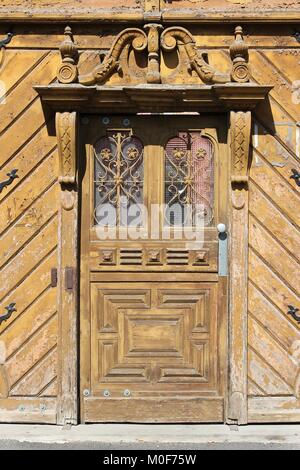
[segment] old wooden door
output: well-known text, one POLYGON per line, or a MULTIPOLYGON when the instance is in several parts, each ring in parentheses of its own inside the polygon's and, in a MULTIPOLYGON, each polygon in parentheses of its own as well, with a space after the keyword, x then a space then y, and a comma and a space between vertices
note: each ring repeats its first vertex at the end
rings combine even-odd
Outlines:
POLYGON ((219 222, 226 222, 227 180, 227 149, 222 117, 204 117, 197 115, 168 115, 98 116, 81 117, 81 139, 84 143, 81 154, 83 180, 82 184, 81 231, 81 414, 83 422, 223 422, 226 373, 226 282, 218 274, 218 236, 216 226, 219 222))

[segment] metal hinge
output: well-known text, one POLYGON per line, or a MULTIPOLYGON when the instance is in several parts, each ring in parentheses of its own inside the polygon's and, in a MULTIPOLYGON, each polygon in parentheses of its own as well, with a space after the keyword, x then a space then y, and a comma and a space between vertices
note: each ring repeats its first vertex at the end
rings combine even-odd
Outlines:
POLYGON ((76 287, 76 269, 73 267, 66 267, 65 270, 65 290, 68 291, 74 291, 76 287))
POLYGON ((52 268, 51 271, 51 287, 53 288, 57 287, 58 279, 57 268, 52 268))

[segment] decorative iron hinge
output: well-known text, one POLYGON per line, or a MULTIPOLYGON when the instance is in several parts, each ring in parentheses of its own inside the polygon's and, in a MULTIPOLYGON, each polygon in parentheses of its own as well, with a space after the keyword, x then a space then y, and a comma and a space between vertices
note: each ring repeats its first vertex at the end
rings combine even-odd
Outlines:
POLYGON ((5 38, 1 40, 0 41, 0 50, 3 46, 4 47, 8 44, 9 44, 13 36, 13 33, 9 33, 11 32, 7 33, 6 38, 5 38))
POLYGON ((297 308, 291 305, 288 305, 289 310, 288 310, 287 314, 291 315, 294 319, 295 320, 299 323, 300 323, 300 316, 296 314, 299 310, 299 308, 297 308))
POLYGON ((0 183, 0 194, 4 188, 5 187, 11 185, 14 180, 19 177, 18 176, 17 174, 18 170, 17 169, 13 169, 11 172, 7 173, 7 176, 10 178, 0 183))
POLYGON ((294 179, 298 187, 299 185, 300 187, 300 173, 295 169, 293 169, 291 170, 293 174, 290 177, 290 179, 294 179))
POLYGON ((9 305, 4 308, 7 310, 7 313, 4 314, 0 316, 0 325, 4 322, 8 320, 11 316, 13 312, 17 311, 15 307, 16 303, 10 303, 9 305))

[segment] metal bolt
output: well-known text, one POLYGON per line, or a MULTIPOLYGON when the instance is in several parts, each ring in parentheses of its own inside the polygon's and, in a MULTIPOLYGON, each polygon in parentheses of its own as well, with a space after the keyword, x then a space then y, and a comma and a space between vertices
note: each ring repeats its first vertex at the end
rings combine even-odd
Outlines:
POLYGON ((104 390, 103 395, 105 397, 110 397, 110 395, 111 395, 109 390, 104 390))
POLYGON ((90 390, 86 389, 84 389, 83 392, 83 396, 88 397, 90 394, 90 390))
POLYGON ((123 125, 127 127, 128 126, 130 125, 130 120, 127 118, 126 117, 123 121, 123 125))
POLYGON ((111 122, 110 121, 109 117, 105 117, 102 119, 102 123, 105 125, 107 125, 111 122))
POLYGON ((129 389, 125 389, 123 393, 124 396, 126 397, 130 397, 131 395, 131 393, 129 389))
POLYGON ((24 405, 20 405, 18 408, 18 409, 20 412, 24 412, 25 410, 25 406, 24 405))
POLYGON ((46 405, 45 404, 41 404, 40 406, 40 410, 43 412, 46 411, 46 405))

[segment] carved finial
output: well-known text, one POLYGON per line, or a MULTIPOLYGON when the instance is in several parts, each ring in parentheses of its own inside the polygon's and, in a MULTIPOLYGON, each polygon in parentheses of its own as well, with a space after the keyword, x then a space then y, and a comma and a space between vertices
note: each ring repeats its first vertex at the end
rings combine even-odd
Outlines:
POLYGON ((65 38, 60 47, 60 51, 62 59, 62 63, 59 67, 57 75, 59 82, 64 84, 76 82, 78 75, 77 63, 78 59, 78 51, 76 46, 74 43, 73 36, 71 28, 67 26, 64 32, 65 38))
POLYGON ((231 58, 233 62, 233 68, 231 74, 232 81, 243 83, 241 82, 248 82, 250 78, 249 68, 248 61, 248 45, 244 41, 243 34, 243 30, 241 26, 237 26, 235 29, 235 39, 230 48, 230 52, 231 58))

